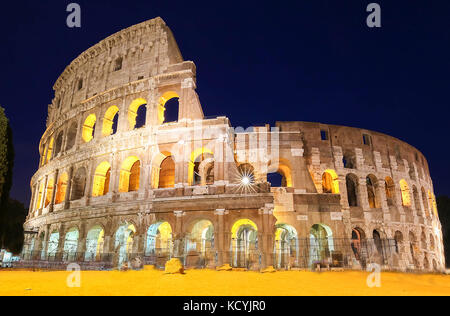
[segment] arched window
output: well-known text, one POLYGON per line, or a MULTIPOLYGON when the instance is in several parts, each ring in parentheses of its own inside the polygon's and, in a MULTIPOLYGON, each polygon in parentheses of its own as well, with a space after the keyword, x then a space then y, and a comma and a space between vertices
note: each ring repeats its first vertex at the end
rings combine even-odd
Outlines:
MULTIPOLYGON (((195 150, 191 153, 191 161, 189 162, 188 177, 188 183, 191 185, 202 185, 202 175, 203 177, 206 175, 200 173, 200 166, 203 161, 213 161, 214 156, 211 150, 204 148, 200 148, 195 150)), ((205 180, 203 184, 205 184, 205 180)))
POLYGON ((429 217, 431 217, 431 215, 429 207, 428 201, 424 187, 422 187, 421 190, 422 200, 424 207, 426 216, 429 217))
POLYGON ((379 255, 383 257, 384 253, 383 252, 383 247, 381 238, 380 233, 376 230, 374 230, 373 233, 373 238, 375 247, 379 255))
POLYGON ((356 176, 352 174, 348 174, 346 177, 346 183, 347 193, 348 203, 350 207, 354 207, 358 206, 357 190, 358 184, 358 180, 356 176))
POLYGON ((395 205, 395 186, 394 182, 391 177, 386 177, 385 180, 385 192, 388 206, 392 206, 395 205))
POLYGON ((243 267, 247 268, 254 264, 257 259, 254 255, 258 248, 258 229, 255 223, 248 219, 240 219, 233 224, 231 231, 232 263, 234 267, 243 267))
POLYGON ((330 227, 326 225, 322 224, 314 224, 310 230, 310 265, 323 262, 331 259, 331 255, 334 250, 334 241, 332 231, 330 227))
POLYGON ((346 151, 343 156, 343 162, 344 168, 351 169, 355 169, 356 167, 356 160, 355 153, 351 151, 346 151))
POLYGON ((123 263, 128 261, 129 257, 129 254, 133 252, 134 241, 134 237, 136 233, 136 229, 133 224, 125 223, 119 227, 115 234, 115 242, 114 247, 116 250, 116 252, 119 256, 119 260, 118 264, 120 268, 123 263))
POLYGON ((64 245, 64 258, 62 258, 66 261, 75 261, 76 259, 76 254, 78 246, 79 235, 79 231, 76 227, 72 227, 74 228, 69 229, 65 236, 64 245))
POLYGON ((416 211, 418 216, 422 216, 421 212, 420 199, 418 191, 415 185, 413 185, 413 194, 415 206, 416 211))
POLYGON ((52 137, 49 143, 47 150, 46 159, 46 163, 48 163, 52 158, 53 149, 54 143, 54 138, 52 137))
POLYGON ((179 98, 178 93, 171 91, 165 93, 161 96, 159 100, 158 113, 158 119, 160 124, 178 121, 179 109, 179 98))
POLYGON ((323 173, 322 178, 322 187, 323 193, 326 193, 339 194, 339 186, 338 177, 335 171, 331 169, 328 169, 323 173))
POLYGON ((173 156, 168 156, 161 162, 158 183, 158 188, 170 188, 174 187, 175 179, 175 163, 172 157, 173 156))
POLYGON ((119 192, 130 192, 139 190, 140 170, 140 161, 138 157, 134 156, 129 156, 131 157, 126 158, 122 164, 120 173, 119 188, 119 192))
POLYGON ((91 141, 94 137, 94 133, 96 122, 96 118, 95 114, 90 114, 86 119, 82 128, 82 138, 86 143, 91 141))
POLYGON ((134 129, 140 128, 145 126, 146 122, 146 114, 147 102, 146 100, 142 98, 138 98, 133 101, 132 102, 129 107, 128 116, 129 125, 131 130, 134 129))
POLYGON ((370 175, 366 177, 366 187, 368 196, 368 200, 370 208, 380 208, 380 203, 378 195, 378 181, 374 175, 370 175))
POLYGON ((96 169, 93 182, 92 196, 95 197, 106 195, 109 191, 109 186, 111 169, 111 165, 107 162, 106 161, 99 164, 96 169))
POLYGON ((402 201, 402 205, 406 207, 410 207, 411 205, 411 199, 410 194, 409 187, 407 183, 403 178, 401 181, 400 179, 400 185, 402 201))
POLYGON ((63 202, 64 202, 65 198, 68 181, 68 174, 66 173, 64 173, 59 176, 59 177, 57 185, 57 188, 55 200, 55 204, 59 204, 63 202))
POLYGON ((67 132, 66 148, 65 149, 66 151, 71 149, 75 144, 77 131, 77 124, 76 122, 72 122, 67 132))
POLYGON ((93 227, 89 230, 86 238, 86 242, 85 261, 92 261, 99 260, 102 253, 103 253, 104 241, 104 231, 102 227, 97 225, 93 227))
POLYGON ((54 180, 53 178, 49 178, 47 181, 47 186, 45 198, 45 203, 44 207, 47 207, 51 202, 53 192, 54 188, 54 180))
POLYGON ((82 89, 83 87, 83 80, 81 77, 78 81, 78 86, 77 87, 78 91, 82 89))
POLYGON ((121 57, 120 57, 116 59, 115 62, 114 67, 114 71, 118 71, 122 69, 123 58, 121 57))
POLYGON ((355 256, 357 260, 360 260, 361 259, 361 255, 362 243, 365 238, 365 235, 363 230, 357 227, 353 229, 352 230, 352 239, 351 246, 355 256))
POLYGON ((102 136, 107 136, 115 134, 117 132, 117 128, 119 113, 119 108, 116 106, 112 106, 108 108, 108 109, 105 113, 103 121, 102 134, 102 136))
POLYGON ((58 135, 55 142, 54 156, 56 157, 60 152, 62 148, 63 137, 63 133, 61 130, 58 135))
POLYGON ((401 248, 403 241, 403 235, 400 231, 396 231, 394 235, 395 246, 395 250, 397 254, 399 254, 401 250, 401 248))
POLYGON ((71 191, 71 200, 77 200, 83 197, 85 192, 86 178, 86 169, 83 167, 79 167, 76 171, 73 176, 73 179, 71 191))
POLYGON ((163 256, 171 254, 172 250, 172 229, 169 223, 160 221, 151 225, 150 226, 147 231, 147 238, 146 242, 145 255, 148 256, 157 254, 163 256))
POLYGON ((293 187, 292 174, 292 169, 289 160, 281 158, 276 162, 270 162, 268 167, 267 180, 271 185, 273 187, 293 187))
POLYGON ((38 198, 37 199, 36 209, 41 209, 42 207, 43 198, 44 188, 44 182, 42 179, 39 186, 38 198))

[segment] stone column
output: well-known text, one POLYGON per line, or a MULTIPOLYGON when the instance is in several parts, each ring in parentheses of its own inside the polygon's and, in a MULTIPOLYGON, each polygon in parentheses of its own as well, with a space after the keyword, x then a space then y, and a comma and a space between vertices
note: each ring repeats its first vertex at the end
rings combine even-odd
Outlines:
POLYGON ((265 268, 269 266, 273 266, 273 239, 272 222, 271 218, 273 215, 273 205, 268 205, 259 211, 262 216, 262 221, 263 225, 262 229, 258 234, 258 239, 264 241, 259 246, 262 252, 262 268, 265 268))
POLYGON ((53 183, 54 183, 53 187, 52 194, 49 206, 49 213, 53 212, 55 199, 56 195, 56 193, 58 185, 58 181, 59 169, 56 169, 55 173, 54 174, 54 179, 53 183))
POLYGON ((65 227, 63 224, 60 228, 59 233, 58 248, 57 246, 56 259, 57 261, 61 261, 63 257, 64 248, 65 236, 65 227))
POLYGON ((86 248, 86 242, 87 234, 86 227, 86 223, 82 222, 81 225, 79 232, 79 237, 77 247, 77 261, 81 262, 84 261, 86 248))
POLYGON ((68 180, 65 194, 64 201, 64 209, 69 209, 70 207, 70 197, 72 185, 73 179, 73 167, 70 167, 68 175, 68 180))
POLYGON ((175 214, 176 220, 175 225, 173 233, 174 243, 174 251, 173 256, 178 258, 183 256, 184 249, 183 244, 183 221, 184 212, 182 211, 174 211, 174 216, 175 214))
POLYGON ((48 176, 46 176, 44 181, 44 185, 42 195, 41 206, 39 210, 39 215, 43 214, 42 213, 42 209, 45 208, 45 203, 47 192, 48 176))
POLYGON ((215 247, 218 255, 217 260, 217 265, 220 266, 227 262, 223 260, 226 256, 225 252, 228 251, 228 250, 225 244, 224 225, 224 221, 225 209, 216 209, 214 213, 216 218, 217 227, 215 227, 215 247))

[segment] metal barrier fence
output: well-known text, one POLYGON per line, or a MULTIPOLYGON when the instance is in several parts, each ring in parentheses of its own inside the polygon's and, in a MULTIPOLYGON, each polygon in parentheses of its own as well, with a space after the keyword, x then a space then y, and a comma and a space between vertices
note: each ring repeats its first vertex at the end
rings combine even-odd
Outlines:
MULTIPOLYGON (((388 269, 398 269, 399 246, 394 239, 367 239, 361 240, 330 238, 320 239, 312 238, 275 241, 271 257, 274 262, 266 262, 267 266, 272 265, 277 269, 307 269, 328 268, 365 269, 370 263, 376 263, 388 269)), ((219 252, 213 247, 198 249, 185 249, 179 254, 175 254, 172 248, 159 248, 141 253, 128 253, 124 254, 114 253, 68 252, 23 251, 19 262, 14 262, 14 266, 31 265, 41 261, 40 267, 43 262, 62 265, 75 262, 85 265, 115 267, 124 262, 129 266, 138 265, 153 265, 162 269, 167 261, 174 257, 179 258, 186 267, 201 268, 211 268, 219 265, 219 252)), ((261 269, 268 256, 258 248, 258 243, 251 244, 235 244, 221 253, 224 264, 228 263, 233 267, 254 270, 261 269)))

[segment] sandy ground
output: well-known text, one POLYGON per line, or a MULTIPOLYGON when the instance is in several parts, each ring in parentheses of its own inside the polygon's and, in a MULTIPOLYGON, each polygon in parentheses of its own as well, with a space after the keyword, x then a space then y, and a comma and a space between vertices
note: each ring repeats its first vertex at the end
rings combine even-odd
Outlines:
POLYGON ((81 272, 81 286, 72 288, 67 286, 67 280, 70 272, 62 272, 0 270, 0 296, 15 295, 153 295, 223 296, 227 295, 240 296, 314 295, 446 295, 450 295, 450 275, 424 275, 393 273, 381 273, 381 288, 369 288, 366 281, 370 273, 360 272, 326 272, 320 273, 297 271, 287 271, 271 273, 236 271, 190 270, 182 275, 169 275, 147 266, 143 271, 103 271, 81 272))

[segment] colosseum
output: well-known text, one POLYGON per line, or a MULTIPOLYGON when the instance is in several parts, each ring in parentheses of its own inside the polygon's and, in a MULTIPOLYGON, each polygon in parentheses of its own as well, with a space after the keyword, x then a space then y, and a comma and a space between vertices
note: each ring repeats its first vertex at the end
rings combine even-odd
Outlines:
POLYGON ((55 97, 49 106, 46 128, 39 145, 40 165, 30 182, 32 195, 25 227, 26 241, 20 263, 27 266, 58 268, 75 261, 84 269, 110 269, 132 264, 153 264, 161 268, 169 258, 180 258, 186 267, 213 268, 227 265, 252 270, 269 268, 284 269, 365 269, 377 264, 384 270, 415 271, 442 271, 445 265, 442 235, 428 163, 420 151, 398 139, 371 130, 308 122, 292 121, 248 128, 233 128, 228 117, 205 117, 196 90, 196 65, 191 61, 184 61, 171 30, 160 17, 121 30, 86 50, 68 65, 54 85, 55 97))

